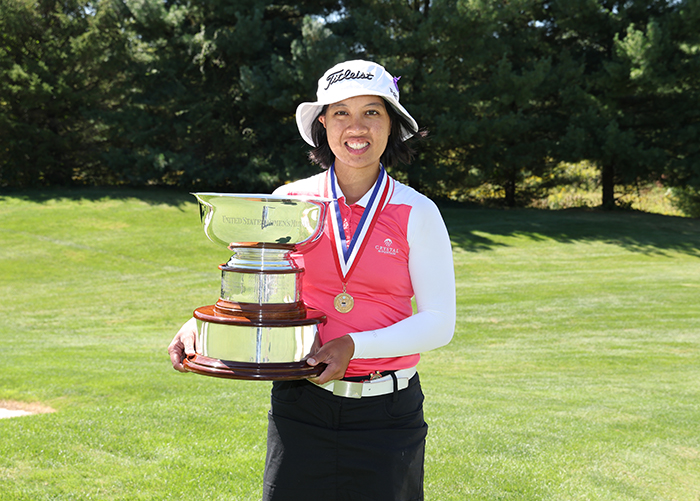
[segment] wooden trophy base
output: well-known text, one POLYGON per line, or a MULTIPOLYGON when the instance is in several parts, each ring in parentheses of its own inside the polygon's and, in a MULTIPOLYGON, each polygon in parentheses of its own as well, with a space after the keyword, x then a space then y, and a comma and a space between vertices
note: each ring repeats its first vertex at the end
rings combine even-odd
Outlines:
POLYGON ((293 380, 304 379, 318 376, 325 369, 326 365, 322 363, 315 367, 308 365, 305 361, 280 363, 267 363, 261 364, 220 360, 196 354, 184 359, 183 364, 188 371, 203 375, 221 378, 232 379, 265 381, 284 380, 293 380))

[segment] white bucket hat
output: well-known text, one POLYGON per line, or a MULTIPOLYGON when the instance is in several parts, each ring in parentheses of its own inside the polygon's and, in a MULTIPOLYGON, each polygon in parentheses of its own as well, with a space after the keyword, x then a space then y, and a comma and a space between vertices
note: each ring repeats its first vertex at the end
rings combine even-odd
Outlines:
POLYGON ((296 109, 296 119, 299 131, 304 140, 312 146, 316 146, 311 135, 312 125, 324 106, 350 98, 362 95, 374 95, 383 97, 399 114, 406 118, 411 125, 411 130, 402 127, 402 141, 407 139, 418 131, 418 125, 413 118, 399 102, 398 78, 395 78, 380 65, 372 62, 360 60, 353 60, 338 64, 330 69, 318 80, 317 101, 301 103, 296 109))

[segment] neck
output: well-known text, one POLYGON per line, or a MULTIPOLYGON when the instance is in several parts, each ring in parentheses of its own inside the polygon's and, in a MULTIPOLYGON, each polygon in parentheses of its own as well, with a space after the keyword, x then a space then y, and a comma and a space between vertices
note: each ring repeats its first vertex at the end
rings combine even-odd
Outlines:
POLYGON ((373 187, 377 180, 380 170, 379 165, 374 168, 355 169, 357 168, 346 169, 335 164, 335 173, 338 184, 342 191, 348 205, 356 203, 373 187))

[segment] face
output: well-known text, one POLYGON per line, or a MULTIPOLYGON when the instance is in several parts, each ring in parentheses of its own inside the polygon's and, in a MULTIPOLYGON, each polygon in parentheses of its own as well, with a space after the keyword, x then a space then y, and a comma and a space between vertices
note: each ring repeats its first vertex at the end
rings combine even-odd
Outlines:
POLYGON ((336 158, 336 170, 343 169, 367 169, 378 170, 380 159, 386 148, 390 132, 391 124, 383 98, 376 96, 357 96, 329 105, 325 114, 320 116, 319 121, 325 126, 329 145, 336 158))

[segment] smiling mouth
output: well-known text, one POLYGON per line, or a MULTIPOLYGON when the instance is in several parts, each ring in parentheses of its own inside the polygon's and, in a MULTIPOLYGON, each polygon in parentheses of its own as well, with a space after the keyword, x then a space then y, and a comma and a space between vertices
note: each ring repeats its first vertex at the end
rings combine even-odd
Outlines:
POLYGON ((347 142, 346 141, 346 145, 351 149, 356 150, 360 150, 365 148, 370 144, 367 142, 353 143, 347 142))

